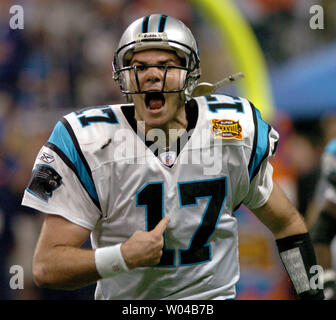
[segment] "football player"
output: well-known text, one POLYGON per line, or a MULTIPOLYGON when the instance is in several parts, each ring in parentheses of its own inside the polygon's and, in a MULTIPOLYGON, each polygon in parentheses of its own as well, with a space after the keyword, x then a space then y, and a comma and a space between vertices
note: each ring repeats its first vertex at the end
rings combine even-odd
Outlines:
POLYGON ((272 179, 272 167, 268 160, 274 155, 279 134, 262 119, 259 111, 247 99, 225 95, 191 96, 201 74, 198 46, 192 32, 180 21, 165 15, 154 14, 136 20, 123 33, 114 57, 114 77, 127 99, 127 103, 90 108, 68 114, 57 123, 48 141, 37 156, 31 179, 24 194, 23 203, 47 214, 36 248, 33 263, 33 271, 36 283, 41 287, 58 288, 77 288, 97 281, 95 299, 231 299, 235 297, 235 285, 239 278, 237 220, 233 213, 243 203, 274 233, 282 260, 300 298, 322 299, 323 292, 310 286, 310 267, 316 264, 314 250, 303 219, 272 179), (91 235, 93 250, 82 249, 81 244, 91 235))
POLYGON ((315 247, 318 263, 323 267, 324 271, 323 277, 325 298, 328 300, 336 300, 336 274, 332 264, 332 255, 331 244, 336 234, 336 137, 327 144, 322 159, 322 172, 320 186, 318 190, 322 190, 323 203, 322 208, 317 219, 317 220, 312 229, 312 237, 315 247))

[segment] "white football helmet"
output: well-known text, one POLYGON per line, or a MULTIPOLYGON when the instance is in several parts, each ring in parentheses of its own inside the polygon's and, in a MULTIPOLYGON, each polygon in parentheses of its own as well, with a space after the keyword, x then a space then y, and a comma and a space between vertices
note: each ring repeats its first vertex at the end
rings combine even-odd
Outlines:
POLYGON ((136 94, 147 93, 140 89, 137 73, 137 67, 129 65, 133 53, 148 49, 155 49, 172 50, 185 62, 185 66, 162 66, 165 70, 162 89, 160 92, 165 93, 181 92, 183 99, 187 99, 195 87, 201 74, 199 52, 195 38, 189 29, 184 23, 172 17, 159 14, 153 14, 141 18, 135 21, 124 31, 114 56, 113 69, 113 78, 119 83, 122 93, 129 97, 128 94, 136 94), (179 89, 173 90, 165 90, 166 73, 169 68, 176 68, 181 69, 181 84, 179 89), (129 73, 134 72, 137 82, 138 90, 130 90, 129 73))

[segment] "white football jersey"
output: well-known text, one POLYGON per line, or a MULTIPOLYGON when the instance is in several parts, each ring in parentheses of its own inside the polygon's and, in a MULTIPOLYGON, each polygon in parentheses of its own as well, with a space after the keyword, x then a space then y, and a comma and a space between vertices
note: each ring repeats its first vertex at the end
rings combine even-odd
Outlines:
MULTIPOLYGON (((212 95, 191 100, 186 106, 189 123, 194 115, 194 128, 181 137, 169 150, 162 149, 155 144, 148 146, 144 143, 145 137, 130 124, 134 105, 113 105, 91 108, 69 114, 57 123, 48 141, 42 148, 36 159, 32 178, 24 194, 23 204, 49 214, 56 214, 90 230, 93 249, 125 242, 137 230, 150 231, 165 216, 172 218, 164 233, 164 251, 160 264, 153 267, 136 268, 128 272, 98 281, 95 299, 223 299, 235 297, 235 285, 239 278, 237 221, 233 213, 242 203, 252 209, 262 206, 267 200, 272 190, 272 167, 268 160, 274 154, 279 134, 269 125, 262 120, 259 111, 246 99, 224 95, 212 95)), ((154 129, 150 134, 163 139, 160 131, 154 129)))

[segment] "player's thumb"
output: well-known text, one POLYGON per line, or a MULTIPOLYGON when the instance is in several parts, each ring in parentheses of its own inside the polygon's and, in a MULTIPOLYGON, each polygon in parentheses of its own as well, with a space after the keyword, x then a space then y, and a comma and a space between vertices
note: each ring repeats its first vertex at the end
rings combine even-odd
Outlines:
POLYGON ((170 217, 166 217, 162 219, 155 227, 152 231, 153 233, 157 234, 162 235, 167 227, 167 225, 168 225, 170 221, 170 217))

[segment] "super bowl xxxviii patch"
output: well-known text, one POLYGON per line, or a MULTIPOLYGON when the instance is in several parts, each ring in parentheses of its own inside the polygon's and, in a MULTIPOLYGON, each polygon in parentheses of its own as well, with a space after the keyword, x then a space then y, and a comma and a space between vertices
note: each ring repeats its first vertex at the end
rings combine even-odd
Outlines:
POLYGON ((54 190, 58 188, 61 184, 62 178, 52 167, 43 165, 37 165, 33 171, 31 178, 28 185, 27 190, 29 192, 40 199, 46 202, 51 197, 54 190))
POLYGON ((241 131, 242 133, 242 128, 238 121, 236 121, 228 119, 211 119, 212 125, 212 133, 213 131, 215 137, 220 137, 226 139, 233 139, 231 138, 242 140, 243 137, 241 131))

